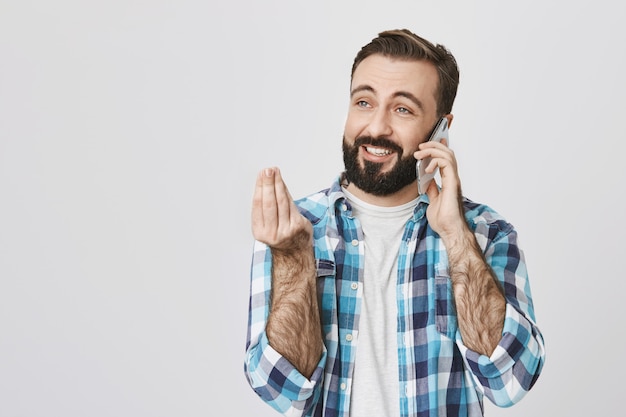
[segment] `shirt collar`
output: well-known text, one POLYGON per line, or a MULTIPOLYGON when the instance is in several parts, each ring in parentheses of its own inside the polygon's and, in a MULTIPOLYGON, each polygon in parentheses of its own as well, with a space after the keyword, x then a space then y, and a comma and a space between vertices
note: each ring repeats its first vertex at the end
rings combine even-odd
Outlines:
MULTIPOLYGON (((349 184, 345 171, 344 170, 336 179, 328 190, 329 206, 334 207, 342 213, 342 208, 346 207, 348 212, 351 213, 351 207, 343 191, 343 187, 349 184)), ((419 198, 412 217, 413 221, 417 221, 423 217, 429 204, 429 200, 427 194, 422 194, 419 198)))

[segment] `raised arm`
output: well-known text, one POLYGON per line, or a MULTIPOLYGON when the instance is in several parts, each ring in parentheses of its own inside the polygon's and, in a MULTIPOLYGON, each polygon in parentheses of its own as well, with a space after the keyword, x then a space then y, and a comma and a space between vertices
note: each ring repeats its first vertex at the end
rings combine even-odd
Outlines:
POLYGON ((463 339, 464 344, 475 352, 488 356, 492 354, 501 339, 505 316, 506 304, 502 289, 490 267, 486 262, 473 234, 466 225, 465 230, 460 230, 456 236, 443 241, 448 253, 449 270, 454 296, 459 326, 463 339))
POLYGON ((278 168, 266 168, 258 174, 252 208, 252 230, 254 238, 270 247, 272 258, 272 270, 271 303, 266 328, 266 332, 269 343, 275 350, 286 358, 302 375, 309 378, 318 365, 323 349, 316 285, 316 271, 312 240, 312 224, 299 213, 282 178, 278 168))
POLYGON ((427 212, 429 224, 441 237, 447 250, 450 276, 459 326, 458 346, 471 371, 477 388, 496 405, 506 407, 518 402, 532 387, 541 373, 545 357, 543 337, 534 321, 534 314, 523 254, 517 245, 516 232, 504 219, 491 211, 467 214, 464 207, 454 153, 443 144, 423 143, 415 154, 415 158, 434 157, 430 169, 439 166, 443 183, 440 190, 433 182, 427 191, 430 203, 427 212), (471 229, 468 223, 470 217, 474 220, 471 229))
POLYGON ((426 156, 432 157, 431 166, 427 167, 427 172, 439 167, 442 179, 442 186, 440 191, 434 182, 430 184, 427 193, 430 203, 427 213, 429 224, 441 236, 447 251, 451 278, 459 326, 464 344, 477 353, 490 356, 500 341, 505 317, 506 301, 499 283, 485 259, 473 233, 467 225, 462 206, 461 188, 454 153, 446 146, 445 141, 441 144, 431 142, 422 144, 416 156, 422 158, 426 156))

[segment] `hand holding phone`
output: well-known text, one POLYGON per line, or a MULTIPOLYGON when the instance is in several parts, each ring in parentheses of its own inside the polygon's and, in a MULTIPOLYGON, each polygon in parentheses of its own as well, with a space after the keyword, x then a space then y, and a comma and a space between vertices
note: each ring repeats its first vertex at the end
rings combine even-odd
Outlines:
MULTIPOLYGON (((425 193, 430 183, 434 178, 439 169, 437 168, 431 173, 426 173, 425 169, 431 162, 432 158, 428 157, 421 160, 417 160, 416 167, 417 175, 418 193, 421 194, 425 193)), ((448 132, 448 118, 442 117, 435 126, 428 140, 429 141, 435 141, 440 142, 444 137, 449 145, 448 132)))

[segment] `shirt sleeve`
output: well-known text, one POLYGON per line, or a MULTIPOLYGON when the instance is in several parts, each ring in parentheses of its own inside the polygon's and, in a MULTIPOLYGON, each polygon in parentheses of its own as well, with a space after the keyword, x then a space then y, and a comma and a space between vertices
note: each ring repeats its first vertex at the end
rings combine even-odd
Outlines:
POLYGON ((502 337, 497 347, 489 357, 480 354, 464 346, 459 330, 456 337, 459 347, 478 390, 496 405, 502 407, 507 407, 519 402, 533 386, 540 374, 545 360, 545 350, 543 337, 535 322, 534 311, 524 255, 517 245, 517 234, 513 227, 503 221, 499 221, 485 225, 478 225, 475 232, 479 244, 483 249, 486 261, 491 267, 501 284, 506 298, 506 309, 502 337))
POLYGON ((287 416, 302 416, 319 400, 322 385, 326 353, 325 349, 316 369, 310 379, 304 376, 285 358, 270 346, 265 331, 269 310, 271 287, 271 254, 269 248, 261 242, 255 242, 251 271, 248 330, 244 366, 246 377, 251 387, 260 397, 264 401, 281 413, 287 416))

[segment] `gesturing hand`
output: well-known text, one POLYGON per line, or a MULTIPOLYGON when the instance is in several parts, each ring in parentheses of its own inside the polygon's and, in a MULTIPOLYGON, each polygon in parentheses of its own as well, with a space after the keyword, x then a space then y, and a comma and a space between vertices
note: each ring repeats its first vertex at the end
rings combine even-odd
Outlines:
POLYGON ((300 214, 282 178, 278 168, 266 168, 258 174, 252 207, 252 231, 255 238, 271 247, 272 263, 272 278, 270 311, 265 328, 269 344, 309 379, 317 367, 323 350, 323 345, 316 287, 316 272, 312 237, 313 231, 312 224, 300 214))
POLYGON ((259 172, 256 183, 252 207, 252 231, 255 239, 268 245, 273 249, 285 252, 297 251, 311 248, 312 230, 312 224, 302 216, 296 207, 278 168, 266 168, 259 172))

